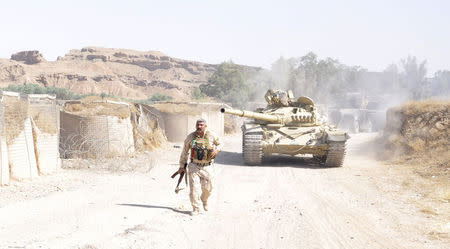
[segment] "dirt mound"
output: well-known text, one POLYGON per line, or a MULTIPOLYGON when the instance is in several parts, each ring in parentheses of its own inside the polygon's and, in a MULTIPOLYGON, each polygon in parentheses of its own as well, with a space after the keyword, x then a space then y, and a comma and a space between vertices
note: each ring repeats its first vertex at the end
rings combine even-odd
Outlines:
POLYGON ((385 130, 385 136, 387 139, 387 145, 391 152, 398 156, 406 157, 409 159, 414 159, 427 158, 427 164, 431 164, 449 168, 450 148, 449 142, 450 126, 449 116, 450 110, 450 101, 444 101, 428 100, 419 102, 412 102, 396 108, 389 109, 387 113, 387 124, 385 130))
POLYGON ((450 186, 448 186, 448 179, 450 179, 450 146, 449 142, 450 134, 450 101, 426 100, 428 101, 413 102, 407 103, 399 107, 389 109, 387 113, 387 120, 383 138, 384 138, 386 146, 385 156, 391 159, 394 164, 403 165, 405 170, 410 170, 425 178, 432 179, 433 185, 429 190, 442 189, 439 199, 450 200, 450 186))

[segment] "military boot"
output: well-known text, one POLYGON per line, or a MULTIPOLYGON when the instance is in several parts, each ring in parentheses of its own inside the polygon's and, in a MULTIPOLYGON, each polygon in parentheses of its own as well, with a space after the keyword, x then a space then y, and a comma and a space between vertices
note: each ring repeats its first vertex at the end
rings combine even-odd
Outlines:
POLYGON ((189 216, 195 216, 199 214, 200 212, 198 208, 194 208, 189 214, 191 215, 189 216))

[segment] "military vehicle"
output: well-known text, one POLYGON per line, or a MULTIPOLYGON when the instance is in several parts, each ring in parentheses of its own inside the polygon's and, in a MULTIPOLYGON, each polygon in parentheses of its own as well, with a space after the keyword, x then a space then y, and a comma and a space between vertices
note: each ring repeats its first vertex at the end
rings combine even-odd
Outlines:
POLYGON ((258 109, 254 112, 250 111, 222 108, 220 112, 254 119, 249 122, 245 122, 242 126, 243 139, 242 148, 245 163, 249 165, 260 165, 264 157, 273 154, 289 155, 293 156, 306 154, 310 154, 323 165, 327 167, 338 167, 342 166, 345 154, 345 145, 348 138, 347 132, 338 130, 331 125, 325 123, 314 105, 314 103, 309 97, 300 97, 295 101, 292 91, 270 90, 266 93, 265 98, 268 104, 267 107, 258 109))
POLYGON ((346 130, 351 133, 368 132, 372 132, 373 128, 372 120, 370 119, 366 108, 368 101, 365 96, 358 92, 347 92, 349 93, 342 94, 336 98, 338 100, 335 104, 328 108, 328 112, 329 122, 335 125, 340 129, 346 130))

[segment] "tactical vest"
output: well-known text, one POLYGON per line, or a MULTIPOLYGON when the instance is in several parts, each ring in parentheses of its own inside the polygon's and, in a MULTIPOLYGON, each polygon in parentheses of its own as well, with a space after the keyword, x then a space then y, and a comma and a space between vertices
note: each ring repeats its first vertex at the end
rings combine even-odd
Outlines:
POLYGON ((210 162, 211 160, 211 152, 212 148, 209 142, 210 136, 210 134, 207 130, 203 138, 195 136, 195 137, 192 142, 191 147, 191 161, 210 162))

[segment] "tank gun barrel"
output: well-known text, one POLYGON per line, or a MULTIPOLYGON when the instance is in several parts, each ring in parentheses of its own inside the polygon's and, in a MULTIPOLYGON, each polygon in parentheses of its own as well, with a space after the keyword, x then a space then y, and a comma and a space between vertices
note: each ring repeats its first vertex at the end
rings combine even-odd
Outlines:
POLYGON ((220 112, 238 116, 252 118, 257 120, 261 120, 274 123, 282 123, 282 117, 276 116, 277 115, 272 115, 260 113, 250 111, 242 110, 231 109, 225 108, 221 108, 220 112))

